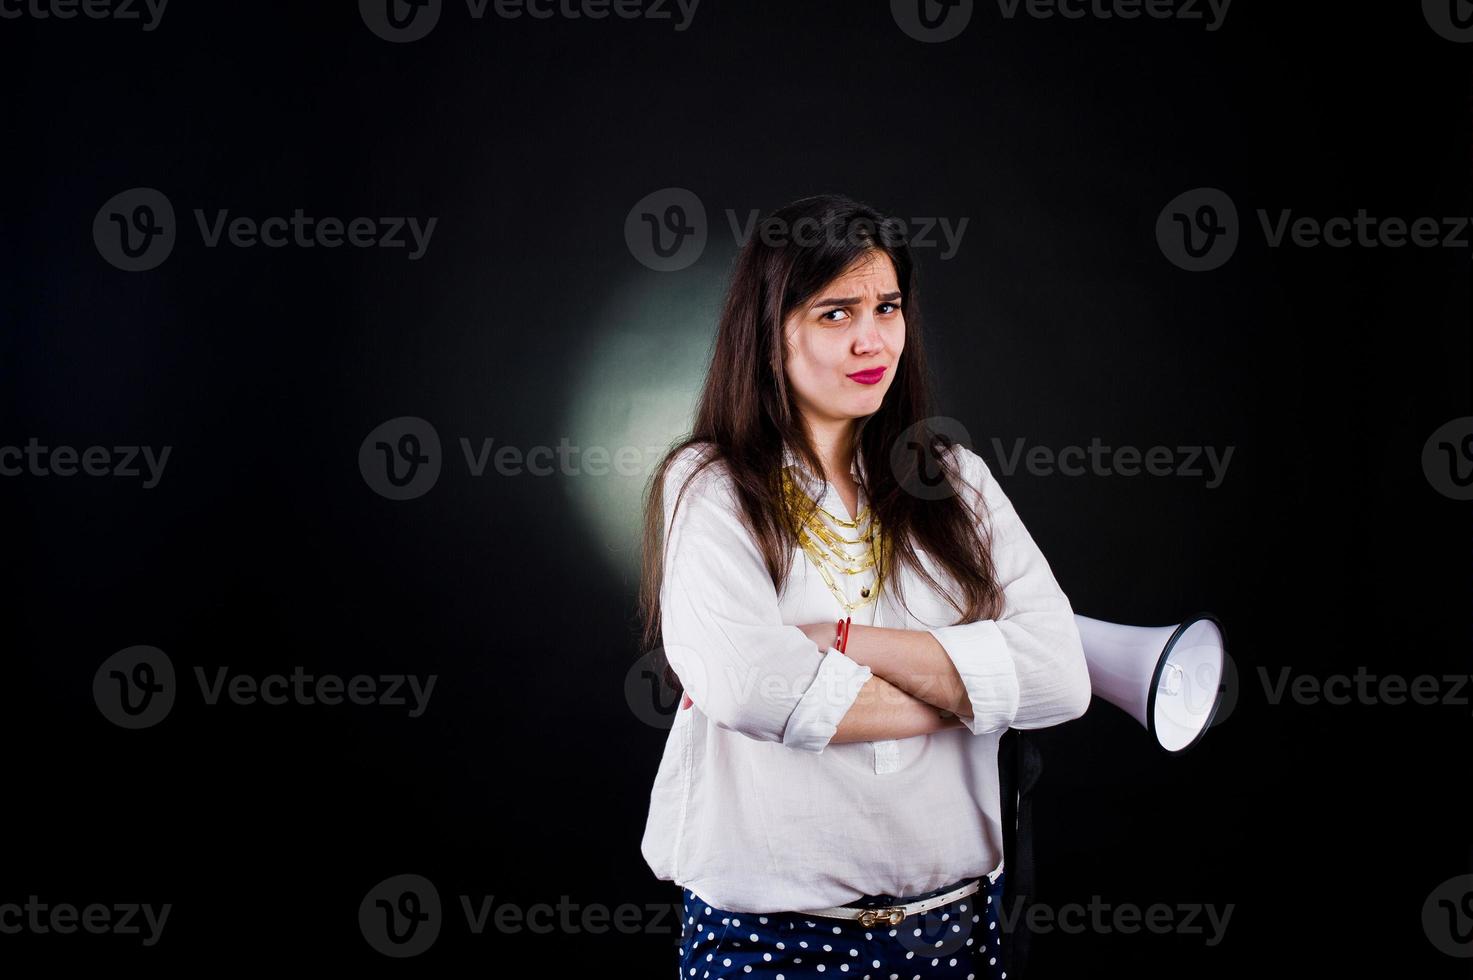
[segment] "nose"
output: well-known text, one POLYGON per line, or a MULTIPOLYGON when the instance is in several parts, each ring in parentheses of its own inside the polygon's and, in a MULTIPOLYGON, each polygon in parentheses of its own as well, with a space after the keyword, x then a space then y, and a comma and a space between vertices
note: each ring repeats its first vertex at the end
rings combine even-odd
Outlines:
POLYGON ((854 341, 854 353, 859 354, 868 354, 881 350, 883 346, 883 337, 877 321, 872 313, 867 313, 860 319, 854 341))

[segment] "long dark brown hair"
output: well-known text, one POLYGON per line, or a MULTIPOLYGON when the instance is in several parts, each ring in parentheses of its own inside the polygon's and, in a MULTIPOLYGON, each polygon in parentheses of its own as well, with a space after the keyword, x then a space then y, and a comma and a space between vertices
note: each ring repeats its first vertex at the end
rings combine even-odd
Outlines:
MULTIPOLYGON (((784 324, 788 316, 860 259, 877 252, 889 256, 896 273, 905 325, 905 343, 892 384, 878 411, 857 421, 854 450, 863 457, 862 487, 884 540, 876 551, 877 573, 904 604, 893 561, 910 566, 959 612, 957 623, 996 618, 1002 602, 979 496, 974 508, 957 492, 940 497, 912 492, 923 466, 930 487, 941 474, 957 488, 963 487, 949 450, 954 441, 929 426, 932 415, 915 263, 901 223, 866 205, 835 194, 798 199, 761 220, 737 256, 691 433, 672 447, 655 469, 645 495, 640 610, 643 650, 656 651, 662 643, 659 601, 664 569, 663 489, 668 467, 686 447, 701 446, 704 458, 679 488, 671 521, 690 482, 707 466, 724 462, 746 525, 780 594, 799 540, 780 480, 785 442, 815 475, 824 473, 787 384, 784 324), (953 597, 926 571, 914 553, 918 546, 955 579, 961 595, 953 597), (912 450, 893 455, 891 450, 902 438, 912 450)), ((662 657, 656 669, 670 673, 662 657)))

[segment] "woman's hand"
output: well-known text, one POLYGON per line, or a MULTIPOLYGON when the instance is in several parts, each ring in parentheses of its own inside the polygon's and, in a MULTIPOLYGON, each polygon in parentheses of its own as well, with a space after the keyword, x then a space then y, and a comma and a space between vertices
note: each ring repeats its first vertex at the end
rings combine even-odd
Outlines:
POLYGON ((836 634, 836 625, 831 623, 803 625, 799 627, 815 645, 817 652, 821 655, 825 655, 835 640, 836 634))
MULTIPOLYGON (((834 641, 836 628, 835 624, 829 623, 803 625, 799 627, 810 640, 814 642, 816 651, 820 656, 825 655, 834 641)), ((681 706, 682 710, 690 708, 693 703, 688 694, 683 694, 681 706)))

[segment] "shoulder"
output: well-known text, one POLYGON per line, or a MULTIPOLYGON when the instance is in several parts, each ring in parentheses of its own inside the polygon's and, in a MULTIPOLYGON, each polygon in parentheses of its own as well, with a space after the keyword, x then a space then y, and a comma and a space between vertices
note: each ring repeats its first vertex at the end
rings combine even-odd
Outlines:
POLYGON ((679 496, 682 511, 692 499, 729 506, 734 497, 732 490, 732 479, 726 463, 715 446, 709 443, 699 443, 685 446, 672 455, 665 470, 662 489, 667 517, 679 496))
POLYGON ((983 458, 965 445, 956 442, 944 451, 949 456, 962 483, 962 490, 969 505, 976 509, 980 499, 983 512, 991 512, 1008 505, 1008 501, 990 468, 983 458))
POLYGON ((986 484, 993 482, 991 472, 984 460, 975 452, 961 443, 954 443, 942 452, 950 459, 956 471, 966 485, 975 490, 982 490, 986 484))

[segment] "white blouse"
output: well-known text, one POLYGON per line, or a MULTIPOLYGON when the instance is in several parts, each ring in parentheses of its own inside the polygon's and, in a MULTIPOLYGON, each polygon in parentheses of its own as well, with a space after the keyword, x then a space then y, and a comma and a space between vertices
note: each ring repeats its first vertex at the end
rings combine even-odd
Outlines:
MULTIPOLYGON (((996 748, 1006 728, 1037 729, 1078 718, 1090 704, 1090 681, 1072 608, 1035 543, 980 456, 957 445, 969 503, 980 487, 992 530, 993 558, 1005 599, 1001 617, 951 626, 956 610, 906 566, 891 571, 903 576, 908 615, 885 582, 877 599, 853 612, 856 624, 927 630, 939 641, 963 678, 974 714, 959 728, 895 740, 829 743, 871 671, 831 646, 822 656, 798 626, 843 618, 840 604, 809 557, 798 547, 781 596, 741 520, 724 462, 713 463, 687 489, 672 527, 674 498, 697 459, 697 447, 687 447, 667 470, 664 492, 666 555, 661 600, 664 652, 695 706, 676 711, 654 784, 640 851, 658 879, 674 881, 718 908, 741 912, 805 911, 846 904, 866 894, 915 895, 1000 868, 1003 846, 996 748)), ((848 514, 836 488, 808 472, 789 448, 784 457, 796 482, 833 515, 848 514)), ((831 574, 852 603, 875 581, 873 568, 854 576, 831 574)), ((918 547, 917 555, 938 582, 955 589, 955 580, 918 547)), ((857 458, 850 472, 859 479, 863 466, 857 458)))

